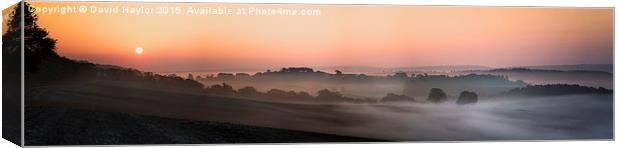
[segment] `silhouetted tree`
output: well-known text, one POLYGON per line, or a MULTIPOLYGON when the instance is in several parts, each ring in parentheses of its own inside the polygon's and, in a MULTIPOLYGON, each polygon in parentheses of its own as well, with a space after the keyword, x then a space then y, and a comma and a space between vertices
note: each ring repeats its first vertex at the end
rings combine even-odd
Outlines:
POLYGON ((283 73, 311 73, 315 71, 311 68, 303 67, 290 67, 288 68, 283 68, 278 72, 283 73))
POLYGON ((512 89, 502 94, 509 96, 554 96, 563 95, 584 94, 613 94, 613 90, 606 89, 601 87, 597 88, 577 85, 561 84, 551 84, 547 85, 529 85, 525 87, 512 89))
POLYGON ((307 93, 302 91, 302 92, 289 91, 285 91, 277 89, 271 89, 271 90, 267 92, 268 97, 273 99, 284 100, 288 100, 305 101, 309 101, 315 99, 311 95, 307 93))
POLYGON ((407 78, 408 77, 406 73, 404 72, 396 72, 393 76, 393 77, 398 78, 407 78))
POLYGON ((187 79, 192 80, 194 80, 194 76, 190 73, 189 72, 188 77, 187 79))
POLYGON ((238 77, 247 77, 252 76, 250 74, 246 73, 236 73, 235 76, 238 77))
POLYGON ((478 99, 478 95, 474 92, 466 91, 462 91, 464 92, 461 92, 458 99, 456 103, 459 104, 466 104, 477 103, 478 99))
POLYGON ((24 30, 24 34, 23 43, 24 41, 25 72, 30 73, 38 71, 38 67, 42 60, 51 57, 59 57, 55 51, 56 40, 51 38, 48 32, 37 24, 38 16, 29 11, 31 7, 29 3, 24 2, 23 5, 25 11, 22 12, 21 3, 16 6, 12 13, 13 15, 7 19, 7 32, 3 34, 3 53, 5 52, 11 55, 20 54, 21 46, 21 31, 24 30), (21 16, 23 16, 24 23, 22 28, 21 16))
POLYGON ((303 91, 301 91, 297 93, 297 98, 300 99, 311 100, 316 99, 308 93, 303 91))
POLYGON ((399 95, 391 93, 388 93, 386 96, 381 99, 381 102, 415 102, 414 98, 404 95, 399 95))
POLYGON ((336 75, 342 75, 343 74, 342 71, 338 70, 335 70, 336 75))
POLYGON ((244 95, 255 95, 260 93, 253 87, 248 86, 243 88, 242 88, 238 90, 238 93, 244 95))
POLYGON ((338 92, 332 92, 326 89, 323 89, 318 91, 318 96, 316 98, 317 100, 322 101, 332 101, 337 100, 343 97, 343 95, 338 92))
POLYGON ((217 84, 207 88, 206 89, 208 93, 211 93, 223 95, 233 95, 237 92, 231 86, 225 83, 222 83, 222 85, 217 84))
POLYGON ((230 73, 218 73, 217 76, 218 79, 232 79, 234 78, 234 74, 230 73))
POLYGON ((434 103, 439 103, 443 102, 447 100, 447 95, 442 89, 438 88, 431 88, 427 101, 434 103))
POLYGON ((268 95, 273 98, 285 99, 291 96, 285 91, 278 89, 272 89, 268 91, 267 94, 268 95))

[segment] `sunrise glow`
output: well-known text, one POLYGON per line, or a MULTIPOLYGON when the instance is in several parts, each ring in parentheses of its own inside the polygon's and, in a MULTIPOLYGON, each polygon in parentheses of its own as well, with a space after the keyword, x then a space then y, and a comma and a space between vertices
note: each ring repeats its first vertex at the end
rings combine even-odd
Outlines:
MULTIPOLYGON (((117 15, 105 14, 93 16, 87 15, 53 15, 39 14, 39 24, 48 30, 53 38, 58 39, 57 52, 71 58, 159 72, 227 68, 259 68, 293 66, 353 66, 398 67, 460 64, 497 67, 551 64, 603 64, 612 62, 613 22, 612 8, 579 9, 569 8, 524 7, 446 7, 362 5, 333 6, 329 5, 225 4, 230 9, 249 7, 266 8, 304 8, 321 10, 321 16, 228 16, 213 15, 209 16, 189 15, 117 15), (125 54, 127 49, 134 49, 136 44, 149 45, 149 55, 144 55, 136 48, 135 53, 141 55, 139 60, 131 54, 125 54)), ((222 4, 194 4, 170 3, 169 6, 218 7, 222 4)), ((111 3, 77 3, 63 3, 77 6, 84 4, 100 7, 111 6, 111 3)), ((55 2, 32 2, 32 6, 57 6, 55 2)), ((127 6, 136 7, 158 5, 154 3, 128 3, 127 6)))

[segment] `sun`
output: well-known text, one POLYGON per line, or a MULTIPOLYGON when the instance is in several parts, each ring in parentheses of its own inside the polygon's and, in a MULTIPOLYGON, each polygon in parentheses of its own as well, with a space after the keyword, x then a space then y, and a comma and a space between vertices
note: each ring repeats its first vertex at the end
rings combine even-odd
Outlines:
POLYGON ((136 55, 137 54, 142 54, 144 50, 142 47, 139 47, 135 48, 136 55))

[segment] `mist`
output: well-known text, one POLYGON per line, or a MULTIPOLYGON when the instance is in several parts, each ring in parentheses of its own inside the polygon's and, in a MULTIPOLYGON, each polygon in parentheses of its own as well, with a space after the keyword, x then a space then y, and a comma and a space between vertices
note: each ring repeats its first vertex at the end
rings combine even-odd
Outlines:
MULTIPOLYGON (((567 95, 548 97, 480 97, 477 104, 457 105, 453 97, 447 101, 440 104, 431 103, 397 102, 370 103, 279 102, 238 98, 230 96, 215 96, 211 94, 191 91, 155 90, 152 85, 142 84, 127 85, 123 83, 103 81, 75 81, 80 84, 35 87, 40 92, 47 92, 27 96, 30 104, 40 106, 66 107, 108 112, 117 112, 180 119, 223 122, 247 125, 332 134, 397 141, 445 141, 508 140, 559 140, 582 139, 613 139, 613 94, 601 95, 587 94, 579 95, 567 95), (89 94, 87 95, 70 95, 72 94, 89 94)), ((415 98, 420 101, 426 98, 415 98)))
POLYGON ((345 130, 340 133, 348 133, 348 135, 367 135, 365 136, 401 141, 419 140, 430 141, 438 141, 447 140, 451 141, 464 140, 543 140, 566 139, 608 139, 613 137, 613 112, 613 97, 609 95, 574 95, 570 96, 545 97, 523 98, 499 98, 481 101, 477 104, 461 106, 450 102, 443 104, 422 104, 416 103, 367 106, 353 106, 343 107, 338 110, 345 112, 363 114, 374 120, 367 123, 359 123, 351 127, 336 127, 345 130))
MULTIPOLYGON (((598 95, 591 93, 576 95, 558 95, 547 97, 495 97, 503 95, 484 95, 501 93, 501 89, 506 90, 524 85, 502 77, 486 75, 444 76, 423 76, 412 78, 394 76, 372 77, 353 75, 314 73, 291 74, 285 73, 263 74, 252 80, 248 75, 232 78, 221 79, 237 88, 247 86, 256 87, 261 93, 246 94, 231 89, 217 89, 218 87, 205 87, 196 81, 169 76, 152 75, 126 70, 127 72, 111 71, 99 77, 75 77, 64 83, 31 87, 29 92, 41 92, 27 95, 27 102, 34 106, 63 107, 108 112, 116 112, 168 118, 220 122, 274 128, 396 141, 466 141, 489 140, 559 140, 582 139, 613 139, 613 94, 598 95), (285 95, 275 99, 260 99, 270 95, 260 88, 277 88, 287 92, 298 88, 313 93, 310 89, 336 89, 345 95, 350 94, 366 97, 373 95, 382 96, 391 91, 396 93, 405 91, 414 92, 416 101, 408 102, 393 102, 353 103, 345 101, 318 101, 318 96, 299 101, 285 95), (457 105, 455 100, 457 93, 466 89, 481 94, 476 104, 457 105), (446 90, 448 101, 439 104, 426 102, 429 93, 427 87, 438 87, 446 90)), ((327 100, 337 100, 341 97, 334 97, 327 100)), ((595 89, 581 87, 578 89, 595 89)))

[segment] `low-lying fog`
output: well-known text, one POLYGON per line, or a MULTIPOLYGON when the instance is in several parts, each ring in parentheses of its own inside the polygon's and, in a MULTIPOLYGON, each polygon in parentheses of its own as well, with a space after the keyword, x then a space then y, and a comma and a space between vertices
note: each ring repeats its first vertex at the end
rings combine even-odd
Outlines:
MULTIPOLYGON (((63 106, 97 110, 118 112, 174 118, 224 122, 296 130, 399 141, 425 141, 446 140, 451 141, 470 140, 542 140, 599 139, 613 139, 613 95, 569 95, 549 97, 506 98, 480 97, 477 104, 461 105, 455 104, 455 98, 449 95, 450 100, 441 104, 404 102, 387 102, 372 104, 324 103, 287 103, 216 96, 209 94, 145 89, 143 85, 130 86, 126 83, 99 81, 95 83, 80 80, 80 84, 32 87, 28 100, 32 104, 52 106, 63 106)), ((426 98, 415 98, 420 102, 426 98)))
POLYGON ((611 139, 613 134, 613 95, 575 95, 573 96, 561 96, 555 97, 518 99, 514 98, 507 98, 492 100, 485 100, 473 105, 459 106, 450 101, 443 104, 397 104, 368 107, 358 105, 345 107, 337 109, 344 112, 358 113, 373 119, 373 122, 348 125, 344 127, 322 127, 326 128, 334 128, 329 131, 338 131, 347 135, 357 135, 403 141, 418 140, 447 140, 451 141, 458 140, 538 140, 561 139, 611 139))

